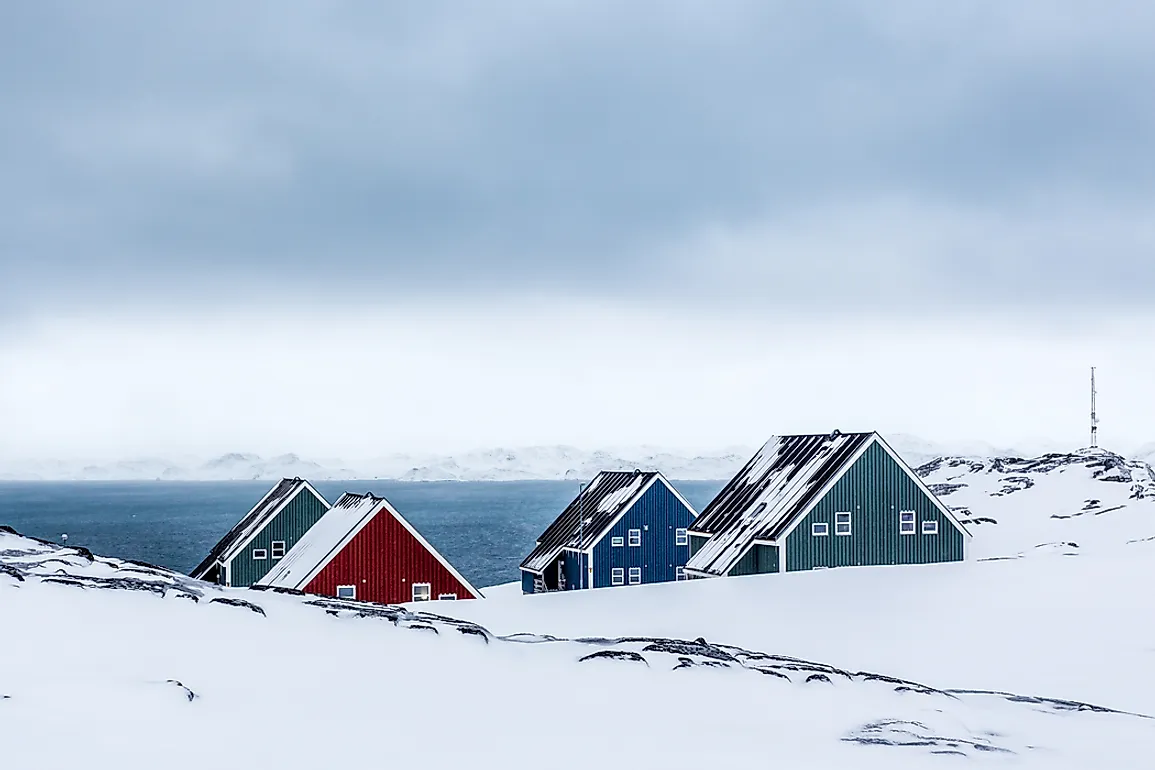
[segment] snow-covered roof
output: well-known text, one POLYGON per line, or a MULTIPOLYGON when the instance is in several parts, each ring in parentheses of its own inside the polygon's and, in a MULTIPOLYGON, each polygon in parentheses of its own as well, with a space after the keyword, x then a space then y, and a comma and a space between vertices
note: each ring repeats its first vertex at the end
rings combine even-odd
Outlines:
POLYGON ((217 562, 224 563, 233 558, 244 546, 250 538, 258 532, 303 490, 307 490, 328 508, 328 503, 322 495, 305 480, 300 478, 284 478, 277 484, 213 547, 208 555, 190 574, 194 578, 203 579, 217 562))
POLYGON ((376 516, 383 513, 394 517, 464 586, 478 599, 481 595, 386 499, 368 493, 364 495, 345 493, 306 533, 264 577, 257 581, 257 585, 296 589, 302 589, 376 516))
POLYGON ((814 501, 823 488, 843 470, 862 449, 875 437, 874 433, 836 433, 829 434, 777 436, 770 439, 709 504, 691 527, 692 532, 712 535, 687 563, 687 569, 706 574, 725 575, 756 540, 773 540, 814 501))
POLYGON ((540 574, 564 548, 587 549, 601 539, 614 525, 619 517, 631 508, 651 484, 657 481, 664 483, 692 512, 693 509, 658 471, 600 471, 541 535, 534 550, 521 563, 520 568, 540 574))

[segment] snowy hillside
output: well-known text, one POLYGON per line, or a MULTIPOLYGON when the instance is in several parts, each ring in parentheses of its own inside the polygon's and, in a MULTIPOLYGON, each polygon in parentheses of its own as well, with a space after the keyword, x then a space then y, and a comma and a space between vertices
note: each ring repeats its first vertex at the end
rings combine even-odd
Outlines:
MULTIPOLYGON (((755 451, 753 447, 739 446, 696 452, 647 446, 587 450, 565 445, 483 449, 454 455, 398 454, 364 460, 306 459, 294 453, 267 458, 251 453, 231 453, 206 460, 194 458, 145 458, 106 463, 51 461, 0 462, 0 480, 271 480, 298 476, 316 481, 378 478, 414 481, 462 480, 471 481, 546 479, 590 479, 600 470, 637 468, 662 471, 668 478, 686 480, 720 480, 730 478, 755 451)), ((914 467, 945 455, 970 457, 1027 456, 1055 449, 1041 441, 1015 451, 980 442, 941 444, 903 434, 888 435, 889 444, 914 467)))
POLYGON ((952 758, 1029 768, 1142 767, 1155 745, 1155 712, 1150 591, 1124 599, 1108 588, 1151 575, 1150 558, 1104 561, 1105 571, 1085 570, 1077 560, 1011 561, 899 569, 860 569, 597 590, 575 594, 427 604, 408 609, 244 590, 222 590, 158 569, 0 533, 0 628, 20 630, 0 636, 0 751, 7 767, 202 768, 227 757, 229 766, 268 765, 284 768, 396 766, 502 768, 562 751, 574 741, 573 714, 585 714, 600 732, 581 744, 582 761, 594 767, 656 768, 742 765, 772 752, 777 764, 794 767, 939 768, 952 758))
POLYGON ((1053 453, 1030 459, 1008 458, 981 459, 952 457, 935 460, 917 469, 920 475, 948 506, 953 507, 975 535, 973 555, 977 558, 1003 558, 1053 552, 1072 556, 1139 544, 1155 536, 1155 472, 1146 462, 1126 459, 1110 451, 1089 449, 1071 453, 1053 453))

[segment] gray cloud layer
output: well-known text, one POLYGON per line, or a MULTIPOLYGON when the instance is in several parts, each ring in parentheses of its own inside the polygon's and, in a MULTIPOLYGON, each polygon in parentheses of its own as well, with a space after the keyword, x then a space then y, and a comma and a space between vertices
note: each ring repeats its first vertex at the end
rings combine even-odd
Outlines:
POLYGON ((949 7, 921 2, 527 2, 379 4, 205 1, 193 4, 37 1, 0 7, 0 312, 23 313, 41 302, 77 300, 98 304, 152 290, 206 300, 275 289, 351 287, 399 292, 636 291, 638 278, 677 296, 768 296, 783 304, 823 296, 889 306, 903 289, 929 290, 944 304, 1095 301, 1141 305, 1155 299, 1155 99, 1155 7, 1143 3, 977 2, 949 7))

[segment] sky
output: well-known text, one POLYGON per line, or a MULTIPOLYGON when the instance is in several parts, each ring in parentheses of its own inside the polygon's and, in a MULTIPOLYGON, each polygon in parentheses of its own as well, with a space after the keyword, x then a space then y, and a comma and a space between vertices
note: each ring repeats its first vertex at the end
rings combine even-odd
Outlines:
POLYGON ((1155 47, 1155 6, 1128 2, 914 2, 523 2, 385 4, 208 0, 190 5, 42 0, 0 6, 0 458, 94 458, 243 451, 348 457, 560 442, 589 447, 648 444, 693 449, 759 444, 771 433, 874 429, 948 441, 1087 443, 1088 367, 1099 366, 1103 443, 1128 447, 1155 440, 1151 330, 1155 330, 1155 47))

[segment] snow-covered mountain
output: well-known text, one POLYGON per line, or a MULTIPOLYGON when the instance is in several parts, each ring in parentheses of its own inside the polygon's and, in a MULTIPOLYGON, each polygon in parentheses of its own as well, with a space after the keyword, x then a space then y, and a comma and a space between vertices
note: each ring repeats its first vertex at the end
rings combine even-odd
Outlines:
MULTIPOLYGON (((193 458, 144 458, 105 463, 51 461, 0 463, 0 480, 266 480, 299 476, 314 480, 391 479, 414 481, 480 481, 590 478, 602 469, 658 469, 674 480, 718 480, 730 478, 757 449, 748 445, 696 452, 648 446, 588 450, 566 445, 482 449, 453 455, 399 453, 365 460, 307 459, 292 453, 269 458, 250 453, 231 453, 206 460, 193 458)), ((942 444, 903 434, 887 435, 888 442, 914 467, 943 456, 975 457, 1034 456, 1042 452, 1061 451, 1052 442, 1036 441, 1017 449, 1003 448, 981 442, 942 444)))

